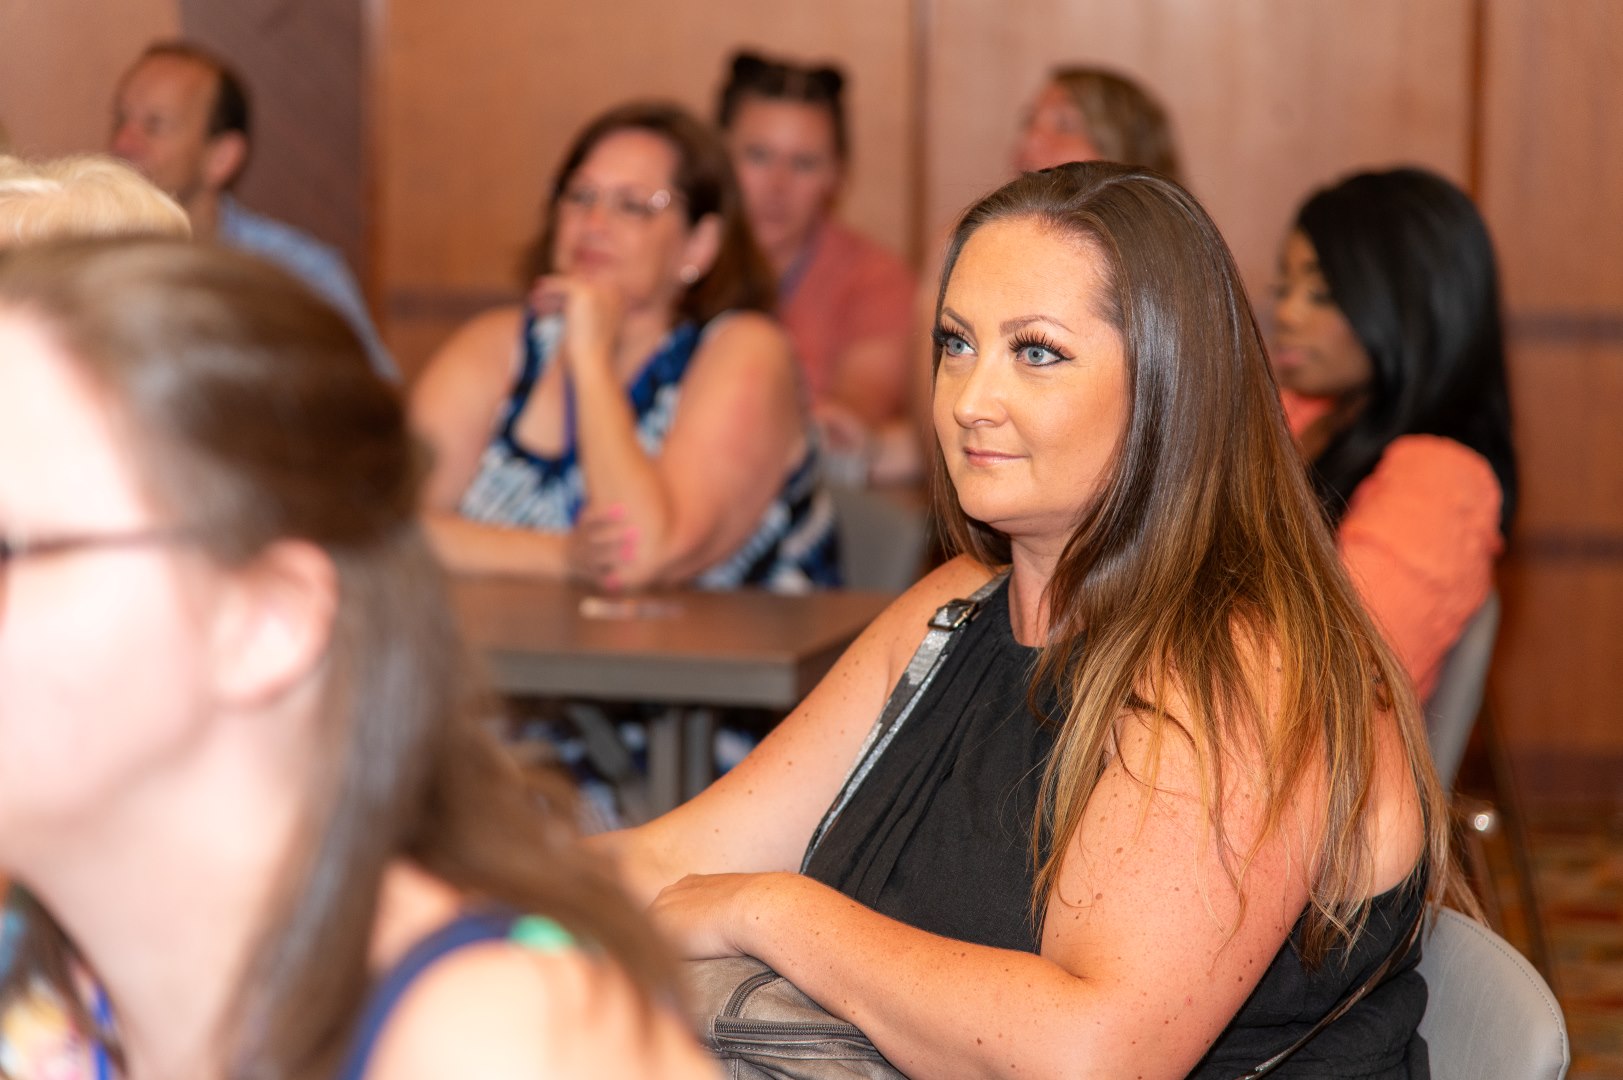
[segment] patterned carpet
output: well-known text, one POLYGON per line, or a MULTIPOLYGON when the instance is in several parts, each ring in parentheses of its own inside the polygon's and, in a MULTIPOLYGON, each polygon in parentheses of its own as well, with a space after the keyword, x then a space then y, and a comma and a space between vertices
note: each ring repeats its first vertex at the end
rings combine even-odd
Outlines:
POLYGON ((1528 924, 1523 890, 1518 887, 1513 848, 1506 832, 1489 838, 1478 887, 1500 932, 1543 970, 1564 1009, 1572 1045, 1573 1063, 1569 1076, 1575 1080, 1623 1080, 1623 802, 1608 805, 1541 809, 1524 821, 1525 850, 1533 884, 1537 925, 1528 924), (1480 879, 1484 874, 1493 884, 1484 890, 1480 879))

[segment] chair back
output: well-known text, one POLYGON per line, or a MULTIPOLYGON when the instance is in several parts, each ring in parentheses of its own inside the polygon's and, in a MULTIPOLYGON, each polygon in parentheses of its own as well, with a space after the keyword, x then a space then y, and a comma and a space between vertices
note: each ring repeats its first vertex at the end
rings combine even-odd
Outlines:
POLYGON ((1460 638, 1445 657, 1436 686, 1426 706, 1428 737, 1438 776, 1445 790, 1451 790, 1473 728, 1482 707, 1487 677, 1500 619, 1500 602, 1497 592, 1492 592, 1467 625, 1460 638))
POLYGON ((928 519, 923 500, 909 493, 829 485, 838 524, 843 582, 847 588, 898 593, 913 585, 920 576, 929 538, 928 519))
POLYGON ((1534 967, 1507 942, 1491 930, 1459 912, 1443 908, 1436 913, 1425 937, 1419 969, 1428 987, 1428 1004, 1418 1029, 1428 1044, 1432 1080, 1562 1080, 1572 1060, 1564 1016, 1551 990, 1534 967))

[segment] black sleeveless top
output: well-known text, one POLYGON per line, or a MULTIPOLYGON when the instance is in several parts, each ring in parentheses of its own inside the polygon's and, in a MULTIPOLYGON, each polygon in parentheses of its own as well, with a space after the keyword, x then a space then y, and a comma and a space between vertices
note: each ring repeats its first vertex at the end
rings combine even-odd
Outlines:
MULTIPOLYGON (((886 916, 932 933, 988 946, 1038 952, 1042 933, 1028 911, 1035 875, 1030 843, 1042 768, 1053 745, 1053 731, 1028 706, 1028 693, 1039 650, 1020 645, 1012 636, 1006 584, 985 601, 904 726, 823 840, 807 869, 809 875, 886 916)), ((1368 924, 1349 957, 1339 950, 1312 972, 1303 967, 1297 949, 1300 922, 1245 1003, 1190 1076, 1199 1080, 1232 1080, 1290 1045, 1370 975, 1406 935, 1423 904, 1423 880, 1385 892, 1374 900, 1368 924)), ((1271 1076, 1420 1080, 1430 1076, 1425 1046, 1415 1031, 1426 1002, 1417 942, 1391 977, 1279 1067, 1271 1076)), ((1054 693, 1046 691, 1037 702, 1040 711, 1057 717, 1054 693)))

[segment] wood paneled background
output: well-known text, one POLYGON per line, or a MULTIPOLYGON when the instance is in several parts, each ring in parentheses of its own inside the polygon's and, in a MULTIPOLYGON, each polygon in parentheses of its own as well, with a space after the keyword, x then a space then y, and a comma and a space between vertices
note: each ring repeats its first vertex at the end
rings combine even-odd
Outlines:
POLYGON ((1504 728, 1532 798, 1623 797, 1623 433, 1623 95, 1623 5, 1613 0, 1319 0, 1026 0, 1016 8, 986 0, 834 0, 815 6, 771 0, 708 0, 695 6, 633 0, 603 6, 512 0, 458 6, 431 0, 0 0, 0 116, 26 151, 53 153, 101 144, 113 78, 148 38, 180 28, 233 55, 254 84, 262 125, 245 197, 338 243, 353 255, 396 354, 411 372, 461 319, 514 290, 513 262, 537 223, 541 194, 568 137, 586 117, 627 96, 668 96, 708 114, 729 50, 742 45, 843 61, 850 76, 856 160, 845 215, 898 250, 927 263, 956 211, 1006 176, 1018 115, 1052 63, 1107 63, 1151 85, 1173 113, 1190 185, 1224 229, 1256 298, 1264 301, 1282 231, 1304 193, 1353 169, 1418 161, 1469 186, 1495 233, 1504 271, 1524 502, 1502 578, 1507 615, 1492 685, 1504 728))
POLYGON ((0 0, 0 122, 8 131, 16 152, 32 155, 53 156, 101 148, 109 135, 113 89, 120 74, 147 41, 175 35, 181 25, 177 0, 53 0, 0 0))
POLYGON ((849 219, 900 250, 907 241, 911 137, 916 117, 907 0, 831 0, 815 5, 764 4, 754 0, 708 0, 702 8, 653 0, 579 6, 526 0, 488 0, 474 8, 430 0, 388 0, 375 27, 374 146, 378 185, 377 281, 389 331, 402 362, 411 368, 460 321, 513 291, 517 258, 539 225, 541 200, 569 140, 587 118, 623 100, 648 97, 674 99, 709 117, 730 51, 742 46, 841 60, 851 76, 853 174, 844 209, 849 219))
POLYGON ((1484 68, 1478 197, 1494 235, 1503 270, 1510 336, 1512 386, 1525 496, 1502 577, 1507 618, 1492 687, 1530 794, 1547 799, 1603 793, 1623 802, 1623 122, 1623 5, 1606 0, 1492 0, 1484 5, 1484 68))
POLYGON ((73 0, 0 0, 0 117, 19 153, 42 156, 105 150, 117 81, 149 42, 183 35, 214 50, 238 68, 250 91, 254 125, 253 156, 237 187, 244 202, 276 217, 294 222, 341 250, 357 268, 367 263, 366 241, 370 226, 365 197, 362 127, 362 8, 351 0, 73 0))
POLYGON ((1401 161, 1423 164, 1463 183, 1470 150, 1472 0, 1376 0, 1306 4, 1280 0, 1159 0, 1129 4, 1110 0, 1024 0, 1017 20, 1006 6, 979 0, 935 0, 928 4, 926 224, 931 235, 942 236, 965 204, 1011 176, 1010 158, 1020 114, 1055 64, 1096 64, 1119 70, 1152 89, 1173 117, 1187 184, 1223 229, 1255 299, 1265 299, 1285 226, 1305 192, 1353 169, 1401 161))

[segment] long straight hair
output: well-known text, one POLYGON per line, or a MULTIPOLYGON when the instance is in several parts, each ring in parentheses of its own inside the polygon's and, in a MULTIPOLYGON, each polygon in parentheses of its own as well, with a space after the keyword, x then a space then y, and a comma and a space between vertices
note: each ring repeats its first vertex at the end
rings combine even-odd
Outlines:
POLYGON ((1508 534, 1518 492, 1496 261, 1488 229, 1468 196, 1444 178, 1415 167, 1355 175, 1313 194, 1300 209, 1295 224, 1312 245, 1331 296, 1371 360, 1372 377, 1367 404, 1313 461, 1315 484, 1327 514, 1338 523, 1355 488, 1370 475, 1390 442, 1404 435, 1427 434, 1452 439, 1480 453, 1492 467, 1502 491, 1501 532, 1508 534))
MULTIPOLYGON (((1130 414, 1109 482, 1082 512, 1046 590, 1051 622, 1033 687, 1056 685, 1062 705, 1054 747, 1044 772, 1032 843, 1037 872, 1031 906, 1038 919, 1056 883, 1061 861, 1112 750, 1115 724, 1126 711, 1150 724, 1152 761, 1165 739, 1187 739, 1200 766, 1203 803, 1230 878, 1237 884, 1255 850, 1236 850, 1225 832, 1223 791, 1233 765, 1223 748, 1246 741, 1263 748, 1265 775, 1245 779, 1267 799, 1261 838, 1280 827, 1289 799, 1313 769, 1329 790, 1301 946, 1305 961, 1317 965, 1337 941, 1356 938, 1366 913, 1376 720, 1393 712, 1428 821, 1433 896, 1452 876, 1445 807, 1407 676, 1371 625, 1346 577, 1285 425, 1264 348, 1230 253, 1209 217, 1184 190, 1160 174, 1111 163, 1089 161, 1026 174, 971 206, 952 235, 943 271, 941 299, 967 238, 994 220, 1028 219, 1089 244, 1101 257, 1105 316, 1122 335, 1129 377, 1130 414), (1259 663, 1271 656, 1281 665, 1277 716, 1270 722, 1258 697, 1259 663), (1168 702, 1175 684, 1189 711, 1172 716, 1168 702)), ((951 546, 995 567, 1010 559, 1009 538, 962 512, 937 447, 933 499, 951 546)))
MULTIPOLYGON (((596 860, 578 849, 556 801, 544 806, 480 725, 490 703, 471 677, 439 568, 415 519, 426 455, 409 433, 401 401, 370 370, 359 342, 341 317, 280 271, 239 253, 181 242, 147 240, 122 244, 84 243, 19 251, 0 266, 0 306, 39 319, 107 402, 153 504, 196 536, 208 557, 225 567, 244 566, 278 540, 298 539, 322 548, 338 571, 338 604, 323 667, 317 752, 299 835, 221 1036, 231 1077, 313 1080, 334 1075, 369 986, 368 954, 384 871, 394 860, 410 860, 471 898, 550 916, 604 950, 649 994, 672 986, 668 954, 596 860)), ((0 1008, 44 978, 89 1026, 70 973, 73 962, 93 967, 39 904, 25 901, 19 958, 0 984, 0 1008)))

